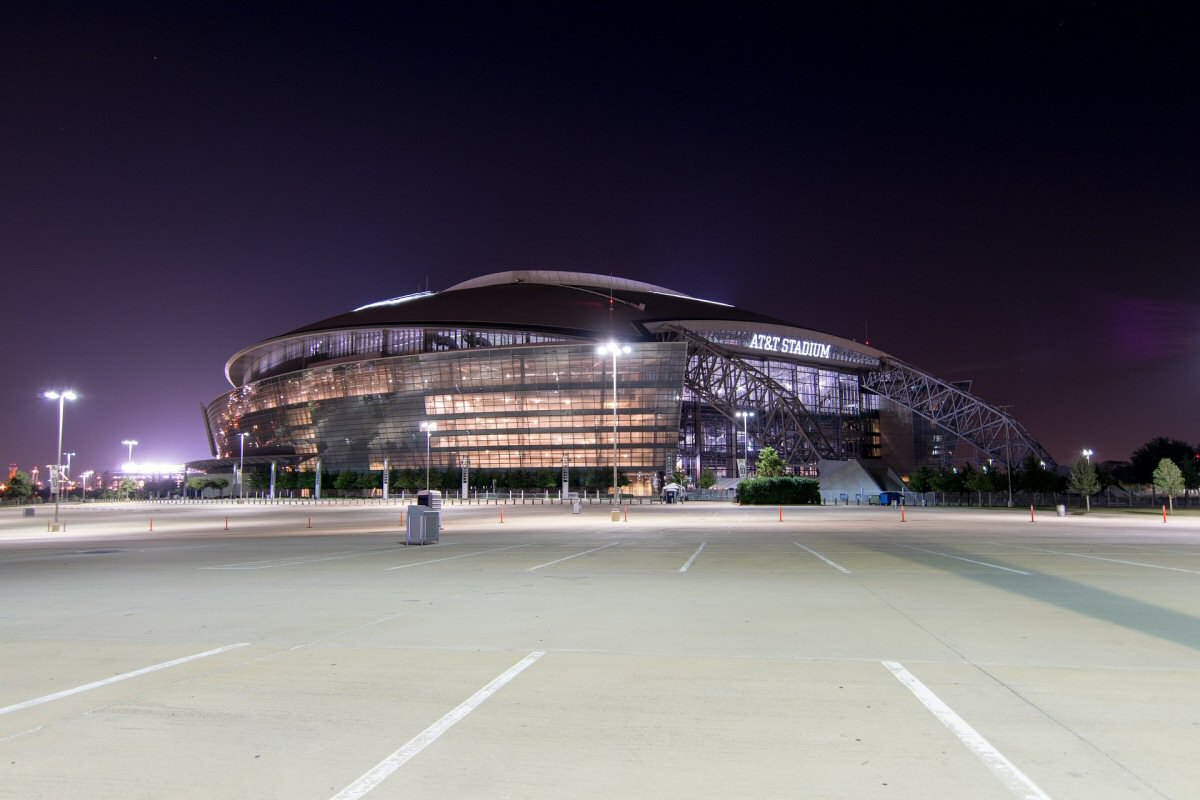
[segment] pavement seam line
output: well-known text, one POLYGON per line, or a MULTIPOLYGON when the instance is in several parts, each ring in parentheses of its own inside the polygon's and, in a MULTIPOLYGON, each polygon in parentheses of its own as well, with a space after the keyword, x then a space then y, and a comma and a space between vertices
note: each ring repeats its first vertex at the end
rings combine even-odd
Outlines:
POLYGON ((384 568, 384 571, 388 571, 418 566, 426 564, 437 563, 450 560, 460 559, 477 555, 531 546, 534 543, 529 543, 481 551, 455 556, 405 564, 384 568))
POLYGON ((690 567, 700 554, 707 542, 701 543, 697 549, 678 571, 681 573, 687 572, 690 567))
POLYGON ((545 655, 545 651, 534 651, 508 669, 416 736, 334 796, 331 800, 356 800, 364 796, 465 717, 519 674, 545 655))
POLYGON ((614 542, 612 543, 571 555, 529 568, 525 571, 535 571, 547 566, 549 566, 594 552, 614 546, 619 545, 621 542, 614 542))

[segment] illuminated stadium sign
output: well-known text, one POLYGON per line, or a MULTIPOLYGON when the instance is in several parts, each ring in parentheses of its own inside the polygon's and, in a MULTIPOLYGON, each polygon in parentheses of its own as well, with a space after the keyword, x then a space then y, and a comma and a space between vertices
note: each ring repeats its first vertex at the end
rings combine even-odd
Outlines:
POLYGON ((761 334, 753 334, 746 346, 752 349, 763 350, 797 356, 823 358, 827 359, 831 357, 831 345, 804 340, 761 334))

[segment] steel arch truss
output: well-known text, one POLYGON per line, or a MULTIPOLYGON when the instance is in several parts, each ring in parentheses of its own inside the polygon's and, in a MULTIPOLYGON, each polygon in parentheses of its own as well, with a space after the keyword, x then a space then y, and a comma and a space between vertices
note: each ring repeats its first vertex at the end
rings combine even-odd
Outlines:
POLYGON ((764 443, 773 446, 788 464, 809 464, 821 459, 843 459, 847 456, 838 452, 823 430, 819 417, 811 412, 795 393, 746 360, 697 333, 676 325, 667 326, 674 338, 688 342, 688 364, 684 381, 686 387, 706 404, 736 424, 736 411, 755 409, 756 426, 764 443))
POLYGON ((863 378, 863 389, 893 401, 994 458, 1016 467, 1030 456, 1053 470, 1055 462, 1045 450, 1012 415, 959 388, 890 357, 882 358, 879 368, 866 373, 863 378))

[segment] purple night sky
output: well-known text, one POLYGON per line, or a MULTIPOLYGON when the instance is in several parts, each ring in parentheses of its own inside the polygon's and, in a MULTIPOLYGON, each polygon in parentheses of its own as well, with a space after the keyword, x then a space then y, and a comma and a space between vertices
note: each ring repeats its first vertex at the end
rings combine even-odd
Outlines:
POLYGON ((179 462, 208 455, 199 408, 224 390, 223 362, 245 345, 378 299, 511 268, 562 268, 643 279, 859 340, 869 328, 871 344, 947 379, 970 379, 985 400, 1006 405, 1061 462, 1090 446, 1099 460, 1121 459, 1154 435, 1197 441, 1200 381, 1200 58, 1191 23, 1124 5, 963 5, 963 11, 903 10, 892 4, 819 6, 738 2, 719 5, 437 3, 407 11, 407 4, 241 4, 18 3, 0 28, 2 329, 6 364, 0 392, 0 460, 28 468, 53 462, 57 409, 39 393, 68 386, 83 395, 67 409, 65 446, 79 469, 107 470, 126 460, 122 439, 137 438, 136 460, 179 462))

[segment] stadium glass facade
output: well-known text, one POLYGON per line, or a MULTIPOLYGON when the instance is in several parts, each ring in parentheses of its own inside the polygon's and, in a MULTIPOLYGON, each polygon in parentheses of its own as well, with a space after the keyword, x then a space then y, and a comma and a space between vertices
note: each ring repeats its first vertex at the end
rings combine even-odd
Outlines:
MULTIPOLYGON (((357 359, 350 363, 312 366, 251 382, 222 396, 208 407, 209 424, 222 457, 236 457, 241 433, 249 433, 248 445, 254 450, 292 449, 297 455, 320 456, 328 469, 382 469, 386 457, 391 468, 415 468, 425 465, 426 443, 422 423, 433 423, 428 450, 433 467, 458 467, 465 456, 472 468, 536 469, 561 467, 564 455, 573 466, 611 466, 612 457, 613 390, 612 359, 597 354, 593 344, 576 343, 487 346, 478 335, 474 347, 399 357, 357 359)), ((684 344, 663 342, 639 342, 617 360, 617 427, 619 467, 635 473, 674 469, 685 356, 684 344)))

